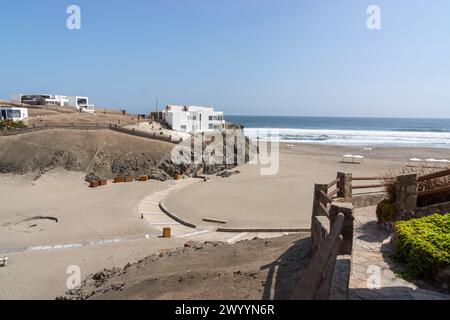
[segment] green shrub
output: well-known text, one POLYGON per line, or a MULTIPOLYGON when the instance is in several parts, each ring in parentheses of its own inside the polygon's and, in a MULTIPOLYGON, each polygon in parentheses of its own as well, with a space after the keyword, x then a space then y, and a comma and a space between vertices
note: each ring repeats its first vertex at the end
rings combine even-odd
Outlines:
POLYGON ((7 129, 21 128, 25 128, 27 126, 22 122, 24 121, 18 121, 6 120, 4 121, 0 121, 0 129, 6 128, 7 129))
POLYGON ((397 212, 395 207, 393 203, 392 204, 388 199, 381 201, 378 205, 376 209, 376 213, 377 217, 379 223, 392 222, 396 221, 397 216, 397 212))
POLYGON ((431 278, 435 275, 437 270, 450 264, 450 214, 444 215, 435 214, 431 216, 405 221, 397 222, 395 226, 398 237, 396 247, 396 257, 407 264, 410 273, 418 277, 427 278, 431 278))

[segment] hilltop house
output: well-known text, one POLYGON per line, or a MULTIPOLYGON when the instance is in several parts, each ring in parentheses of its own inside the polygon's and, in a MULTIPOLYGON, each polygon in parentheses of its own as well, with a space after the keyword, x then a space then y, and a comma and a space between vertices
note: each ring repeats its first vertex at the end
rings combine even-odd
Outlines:
POLYGON ((90 105, 88 97, 72 96, 55 95, 45 94, 15 94, 11 95, 11 102, 21 103, 36 106, 52 106, 69 107, 73 107, 82 112, 94 113, 95 109, 94 105, 90 105))
POLYGON ((214 111, 214 109, 210 107, 192 106, 168 105, 163 112, 163 117, 168 126, 170 126, 172 130, 191 133, 200 132, 205 132, 220 131, 225 129, 225 121, 223 112, 214 111))
POLYGON ((8 120, 17 121, 22 121, 28 118, 28 109, 26 108, 22 108, 11 106, 0 106, 0 121, 8 120))

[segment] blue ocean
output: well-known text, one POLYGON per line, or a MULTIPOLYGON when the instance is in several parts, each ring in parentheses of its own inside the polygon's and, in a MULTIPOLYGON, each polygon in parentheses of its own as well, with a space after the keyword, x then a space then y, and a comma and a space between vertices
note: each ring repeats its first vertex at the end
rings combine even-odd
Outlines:
POLYGON ((450 148, 450 119, 390 118, 364 118, 342 117, 287 117, 265 116, 226 116, 227 121, 244 125, 246 135, 253 139, 276 139, 283 142, 291 142, 314 143, 347 146, 379 147, 384 146, 446 148, 450 148))

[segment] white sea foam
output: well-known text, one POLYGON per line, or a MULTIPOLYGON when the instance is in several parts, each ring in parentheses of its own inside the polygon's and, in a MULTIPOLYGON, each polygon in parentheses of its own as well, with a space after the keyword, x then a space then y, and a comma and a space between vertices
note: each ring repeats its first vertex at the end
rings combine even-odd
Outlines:
POLYGON ((311 129, 281 129, 273 128, 269 129, 265 128, 246 128, 244 133, 252 139, 271 140, 276 139, 282 142, 293 142, 340 145, 345 146, 393 146, 416 147, 450 148, 450 132, 432 132, 422 131, 424 132, 414 131, 410 132, 406 131, 375 131, 353 130, 333 130, 311 129), (279 135, 271 136, 269 132, 275 132, 279 135))

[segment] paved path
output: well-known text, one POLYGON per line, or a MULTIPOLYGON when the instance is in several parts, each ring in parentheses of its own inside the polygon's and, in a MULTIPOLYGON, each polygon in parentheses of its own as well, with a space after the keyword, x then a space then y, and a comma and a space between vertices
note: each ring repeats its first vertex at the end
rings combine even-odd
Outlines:
POLYGON ((217 241, 226 242, 231 244, 243 240, 249 240, 256 237, 261 238, 279 237, 290 233, 259 233, 253 232, 231 233, 224 233, 216 232, 216 227, 197 229, 187 227, 175 221, 165 214, 159 207, 159 202, 166 197, 180 189, 201 181, 200 179, 186 179, 170 182, 166 188, 153 193, 142 200, 139 205, 137 215, 143 215, 146 223, 149 227, 149 231, 141 235, 123 235, 119 237, 110 239, 93 239, 82 241, 75 243, 64 243, 24 247, 10 248, 0 248, 0 254, 5 254, 35 252, 47 252, 87 247, 104 246, 130 242, 138 240, 151 240, 161 237, 163 228, 170 227, 172 232, 172 237, 181 239, 192 240, 201 242, 208 241, 217 241))
POLYGON ((396 273, 406 271, 405 267, 389 258, 395 252, 390 242, 391 238, 389 232, 377 224, 375 210, 374 206, 355 210, 355 228, 351 271, 349 289, 349 299, 378 300, 421 300, 425 299, 442 300, 450 300, 450 295, 445 294, 434 291, 427 283, 419 281, 412 283, 396 276, 396 273))
POLYGON ((161 232, 166 227, 170 227, 172 232, 172 237, 183 238, 196 241, 216 241, 227 242, 231 244, 239 241, 252 239, 256 237, 261 238, 266 238, 277 237, 289 234, 280 232, 274 233, 251 232, 231 233, 217 232, 216 230, 220 225, 216 226, 212 225, 207 227, 190 228, 175 221, 165 214, 159 207, 160 202, 174 193, 181 189, 196 183, 202 183, 203 179, 197 179, 191 178, 175 181, 171 181, 166 189, 160 190, 149 195, 143 199, 138 207, 138 214, 143 216, 148 225, 155 228, 161 232))

